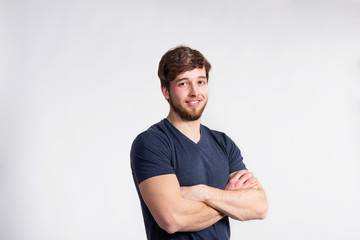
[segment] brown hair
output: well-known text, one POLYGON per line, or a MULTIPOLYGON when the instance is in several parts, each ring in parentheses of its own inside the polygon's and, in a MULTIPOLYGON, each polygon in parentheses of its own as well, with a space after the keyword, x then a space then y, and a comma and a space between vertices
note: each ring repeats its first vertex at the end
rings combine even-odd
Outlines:
POLYGON ((205 67, 206 74, 207 80, 208 78, 209 72, 211 68, 211 65, 205 57, 198 51, 185 46, 179 46, 169 50, 164 54, 159 63, 158 74, 161 82, 161 86, 163 86, 169 89, 170 83, 172 81, 181 73, 186 71, 190 71, 196 68, 201 68, 205 67))

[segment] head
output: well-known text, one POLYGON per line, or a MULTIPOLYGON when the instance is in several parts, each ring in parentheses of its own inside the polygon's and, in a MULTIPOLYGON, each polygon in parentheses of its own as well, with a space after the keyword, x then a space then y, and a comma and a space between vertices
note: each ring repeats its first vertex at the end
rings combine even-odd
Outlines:
POLYGON ((161 86, 169 89, 170 83, 172 81, 181 73, 192 70, 196 68, 205 68, 206 76, 209 80, 209 72, 211 68, 211 65, 203 55, 198 51, 185 46, 178 46, 178 47, 171 49, 164 54, 159 63, 158 74, 161 82, 161 86))
POLYGON ((200 52, 184 46, 181 46, 170 50, 163 56, 159 64, 158 74, 161 81, 161 86, 163 94, 170 104, 170 116, 175 117, 177 116, 186 121, 194 121, 200 118, 207 102, 208 89, 207 84, 209 73, 211 66, 210 64, 200 52))

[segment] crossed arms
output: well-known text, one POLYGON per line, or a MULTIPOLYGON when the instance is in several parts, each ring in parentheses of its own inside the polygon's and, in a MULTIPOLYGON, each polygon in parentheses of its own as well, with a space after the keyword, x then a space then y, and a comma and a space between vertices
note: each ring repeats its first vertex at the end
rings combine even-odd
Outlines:
POLYGON ((178 180, 174 174, 161 175, 147 179, 139 184, 139 188, 142 196, 146 204, 158 225, 163 229, 169 233, 195 231, 199 231, 212 225, 221 219, 226 215, 236 220, 265 219, 268 207, 265 193, 261 185, 251 172, 245 170, 241 170, 231 174, 228 182, 224 190, 207 186, 203 184, 186 187, 180 187, 178 180))

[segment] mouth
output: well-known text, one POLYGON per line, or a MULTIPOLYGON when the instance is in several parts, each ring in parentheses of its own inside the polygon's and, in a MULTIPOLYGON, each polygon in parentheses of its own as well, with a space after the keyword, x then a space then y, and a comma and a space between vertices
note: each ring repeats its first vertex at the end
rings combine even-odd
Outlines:
POLYGON ((193 100, 191 101, 186 101, 187 104, 191 106, 196 106, 202 101, 200 100, 193 100))

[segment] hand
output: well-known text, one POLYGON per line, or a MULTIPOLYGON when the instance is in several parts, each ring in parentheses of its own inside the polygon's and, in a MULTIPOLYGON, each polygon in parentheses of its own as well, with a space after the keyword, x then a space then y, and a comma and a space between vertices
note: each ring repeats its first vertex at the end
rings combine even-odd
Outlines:
POLYGON ((207 186, 202 184, 198 184, 200 185, 195 185, 191 186, 183 187, 180 188, 180 192, 182 197, 186 198, 191 200, 204 202, 206 197, 206 192, 207 186))
POLYGON ((225 188, 225 190, 229 190, 246 189, 260 189, 261 187, 261 185, 257 178, 250 172, 244 169, 245 170, 242 170, 238 171, 231 176, 225 188))

